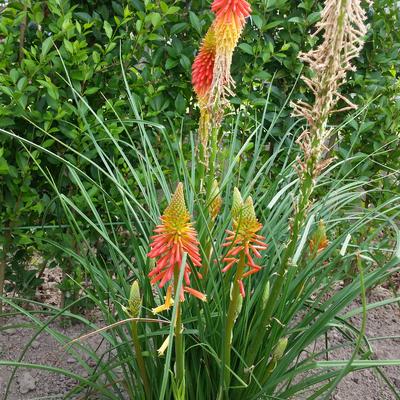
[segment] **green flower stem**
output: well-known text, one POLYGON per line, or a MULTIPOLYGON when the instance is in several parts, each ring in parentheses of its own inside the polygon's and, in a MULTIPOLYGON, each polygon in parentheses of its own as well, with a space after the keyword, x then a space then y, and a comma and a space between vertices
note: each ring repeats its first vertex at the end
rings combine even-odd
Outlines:
POLYGON ((227 315, 224 342, 223 352, 225 367, 223 375, 224 379, 224 387, 226 391, 229 387, 230 381, 230 361, 233 332, 233 327, 236 319, 240 310, 240 288, 238 282, 242 279, 245 265, 245 255, 243 250, 240 254, 240 257, 235 276, 231 293, 231 297, 227 315))
POLYGON ((152 393, 147 373, 144 360, 143 358, 141 345, 139 340, 137 322, 132 320, 131 325, 131 334, 137 362, 144 387, 145 392, 147 400, 152 399, 152 393))
POLYGON ((214 126, 211 130, 210 153, 208 168, 206 179, 206 197, 207 204, 208 206, 212 199, 211 197, 213 181, 214 181, 216 172, 216 163, 218 148, 218 137, 219 127, 214 126))
MULTIPOLYGON (((259 324, 256 328, 258 332, 267 332, 277 303, 279 299, 285 281, 287 270, 291 263, 291 260, 295 253, 299 235, 305 221, 310 198, 314 188, 314 181, 313 177, 316 165, 317 159, 313 157, 307 160, 307 169, 304 173, 300 188, 300 197, 298 202, 297 211, 294 217, 290 235, 290 239, 283 256, 282 262, 277 273, 277 277, 272 287, 271 293, 269 297, 266 305, 259 320, 259 324)), ((246 358, 246 363, 249 367, 253 365, 257 355, 264 340, 264 335, 260 334, 255 336, 246 358)))
POLYGON ((198 159, 198 183, 197 181, 198 186, 196 186, 200 192, 204 191, 203 190, 205 177, 207 161, 206 157, 207 147, 203 146, 205 145, 199 141, 198 150, 199 148, 198 159))
POLYGON ((206 256, 204 264, 204 276, 206 276, 208 272, 212 249, 212 239, 208 233, 212 229, 213 223, 209 212, 209 208, 212 201, 212 187, 216 172, 216 163, 218 148, 218 137, 219 127, 213 127, 211 132, 210 155, 207 174, 206 181, 206 206, 207 224, 208 228, 206 233, 206 237, 204 245, 205 252, 206 256))
MULTIPOLYGON (((260 319, 260 323, 258 327, 262 331, 269 327, 276 305, 280 298, 281 291, 285 282, 288 268, 295 253, 299 235, 305 221, 310 199, 315 186, 315 179, 318 174, 318 168, 322 152, 322 140, 326 140, 326 127, 332 104, 329 100, 329 94, 331 90, 330 77, 335 75, 335 70, 339 67, 335 57, 331 57, 325 70, 324 74, 321 78, 321 88, 316 95, 319 100, 325 99, 324 105, 321 110, 316 107, 318 118, 310 128, 309 136, 311 139, 309 152, 300 172, 300 193, 291 230, 289 242, 285 251, 282 262, 278 270, 277 277, 273 285, 270 297, 260 319)), ((332 49, 334 54, 340 53, 341 50, 340 45, 343 34, 347 0, 341 0, 340 9, 340 14, 338 17, 338 27, 335 41, 332 49)), ((246 357, 246 361, 249 366, 253 365, 264 339, 264 335, 257 335, 246 357)))
POLYGON ((176 379, 179 387, 181 387, 184 382, 184 350, 183 337, 182 333, 183 329, 181 311, 181 305, 179 301, 179 293, 177 293, 177 288, 179 280, 179 266, 175 266, 174 271, 174 300, 178 302, 177 307, 176 313, 175 330, 175 345, 176 367, 176 379))

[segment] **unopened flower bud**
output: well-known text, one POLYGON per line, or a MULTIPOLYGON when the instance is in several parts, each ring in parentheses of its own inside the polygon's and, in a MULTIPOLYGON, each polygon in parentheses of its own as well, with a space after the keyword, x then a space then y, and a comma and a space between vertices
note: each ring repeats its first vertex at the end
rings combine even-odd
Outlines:
POLYGON ((312 256, 315 256, 322 251, 328 246, 329 242, 326 235, 326 231, 324 221, 321 219, 319 222, 317 229, 312 236, 310 240, 310 252, 312 256))
MULTIPOLYGON (((242 309, 243 301, 243 300, 242 296, 238 296, 237 299, 235 306, 234 316, 234 320, 236 320, 240 313, 242 309)), ((231 285, 230 294, 230 298, 232 301, 232 296, 233 284, 231 285)))
POLYGON ((128 312, 130 317, 133 318, 137 318, 139 317, 142 304, 142 301, 140 293, 139 285, 137 280, 134 280, 132 284, 130 292, 130 295, 128 303, 128 312))
POLYGON ((221 208, 222 202, 222 198, 220 194, 220 188, 219 188, 217 180, 214 180, 212 186, 210 197, 211 202, 209 208, 209 212, 212 220, 215 220, 218 215, 221 208))
POLYGON ((265 286, 264 291, 262 297, 262 309, 264 310, 268 302, 270 294, 270 285, 269 280, 265 286))
POLYGON ((288 343, 288 338, 286 337, 280 338, 272 354, 272 358, 276 361, 277 361, 282 358, 284 354, 288 343))

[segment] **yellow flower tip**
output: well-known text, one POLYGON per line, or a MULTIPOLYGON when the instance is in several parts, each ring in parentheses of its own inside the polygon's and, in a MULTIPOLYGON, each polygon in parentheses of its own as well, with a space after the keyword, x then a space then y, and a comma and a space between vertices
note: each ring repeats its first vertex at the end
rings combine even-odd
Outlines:
POLYGON ((253 201, 251 197, 249 195, 245 201, 243 205, 242 214, 242 219, 248 221, 253 221, 257 219, 255 213, 253 201))
POLYGON ((180 182, 177 187, 175 192, 172 197, 170 202, 164 213, 164 217, 168 220, 170 220, 176 223, 180 223, 185 224, 190 217, 189 213, 186 207, 183 188, 183 184, 180 182))
POLYGON ((164 304, 157 307, 153 308, 152 307, 152 312, 155 316, 156 315, 162 312, 170 309, 171 308, 164 304))
POLYGON ((152 309, 153 314, 157 314, 163 311, 169 310, 174 304, 174 301, 172 297, 172 286, 169 286, 165 297, 165 303, 159 306, 152 309))
POLYGON ((238 188, 236 186, 234 189, 233 196, 231 214, 233 219, 235 219, 239 218, 240 215, 243 207, 243 200, 240 192, 238 188))
POLYGON ((156 351, 158 352, 158 356, 160 357, 164 355, 165 351, 168 347, 169 343, 169 336, 167 336, 167 337, 164 341, 160 348, 156 351))

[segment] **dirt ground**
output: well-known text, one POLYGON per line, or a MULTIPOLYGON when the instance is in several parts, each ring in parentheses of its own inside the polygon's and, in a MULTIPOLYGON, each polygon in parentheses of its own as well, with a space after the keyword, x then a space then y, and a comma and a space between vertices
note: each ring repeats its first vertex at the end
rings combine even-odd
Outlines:
MULTIPOLYGON (((28 369, 18 369, 11 384, 7 400, 62 399, 67 391, 74 387, 76 383, 73 379, 44 371, 28 369)), ((399 337, 371 341, 375 359, 400 359, 400 309, 397 302, 377 309, 370 310, 368 314, 367 333, 370 339, 397 335, 399 337)), ((349 375, 342 381, 331 398, 335 400, 387 400, 396 398, 378 374, 371 370, 364 370, 349 375)), ((23 359, 25 362, 49 365, 67 369, 84 376, 86 372, 73 357, 67 354, 59 343, 47 333, 42 333, 35 340, 23 359)), ((27 318, 17 316, 6 319, 1 319, 0 323, 11 327, 6 330, 0 330, 0 359, 7 360, 18 360, 25 345, 35 332, 23 325, 28 322, 27 318)), ((72 339, 86 333, 82 325, 64 327, 55 322, 51 327, 72 339)), ((400 367, 388 367, 381 369, 400 393, 400 367)), ((371 303, 392 297, 391 291, 379 287, 370 292, 367 301, 371 303)), ((5 390, 12 371, 11 367, 0 367, 0 399, 4 399, 5 390)), ((330 344, 339 344, 344 340, 337 332, 333 331, 329 335, 330 344)), ((349 353, 344 350, 338 350, 333 357, 337 359, 344 359, 349 357, 349 353)), ((95 336, 89 339, 89 343, 94 350, 99 344, 99 338, 95 336)), ((360 321, 359 316, 351 320, 357 325, 360 321)), ((359 307, 359 303, 355 303, 353 307, 359 307)))

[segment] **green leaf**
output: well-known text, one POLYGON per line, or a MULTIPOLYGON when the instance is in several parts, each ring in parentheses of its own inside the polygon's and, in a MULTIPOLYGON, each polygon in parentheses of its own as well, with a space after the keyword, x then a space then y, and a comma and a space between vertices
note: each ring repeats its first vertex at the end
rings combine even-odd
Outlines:
POLYGON ((280 19, 282 20, 279 20, 273 21, 268 24, 263 28, 266 30, 267 30, 277 27, 275 26, 283 25, 285 21, 285 20, 280 19))
POLYGON ((85 92, 86 95, 90 95, 98 92, 100 88, 98 87, 92 87, 88 88, 85 92))
POLYGON ((2 157, 0 157, 0 174, 2 175, 4 175, 8 174, 9 170, 8 164, 6 159, 2 157))
POLYGON ((186 55, 182 54, 180 59, 180 63, 185 70, 190 70, 191 65, 191 61, 190 60, 186 55))
POLYGON ((174 68, 178 63, 179 61, 175 59, 168 58, 166 62, 165 67, 168 70, 174 68))
POLYGON ((187 103, 185 98, 180 94, 179 93, 175 100, 175 107, 178 113, 183 114, 185 113, 187 103))
POLYGON ((320 12, 312 12, 307 18, 307 22, 311 25, 315 24, 320 18, 320 12))
POLYGON ((65 39, 63 41, 65 47, 69 53, 73 54, 74 52, 74 48, 72 44, 69 40, 65 39))
POLYGON ((190 11, 189 14, 190 23, 199 34, 200 36, 202 33, 202 26, 200 20, 194 12, 190 11))
POLYGON ((153 26, 156 27, 160 24, 161 20, 161 15, 158 13, 152 13, 150 16, 150 20, 153 26))
POLYGON ((174 6, 170 6, 172 7, 169 7, 166 13, 168 15, 170 15, 175 14, 181 10, 180 7, 174 6))
POLYGON ((14 69, 11 69, 10 73, 9 74, 11 79, 14 84, 16 84, 19 76, 19 74, 18 70, 14 69))
POLYGON ((240 43, 238 47, 243 51, 248 54, 253 55, 253 49, 249 44, 245 43, 240 43))
POLYGON ((113 32, 113 30, 109 22, 105 20, 103 26, 106 33, 106 36, 109 38, 107 39, 111 39, 113 32))
POLYGON ((43 41, 42 45, 42 49, 41 56, 43 59, 47 54, 50 49, 53 45, 53 39, 51 35, 50 37, 49 37, 43 41))
POLYGON ((264 21, 263 20, 259 15, 252 15, 251 18, 253 22, 257 27, 257 28, 261 30, 263 26, 264 21))
POLYGON ((172 35, 180 33, 189 25, 185 22, 181 22, 181 23, 176 24, 172 26, 170 33, 172 35))

